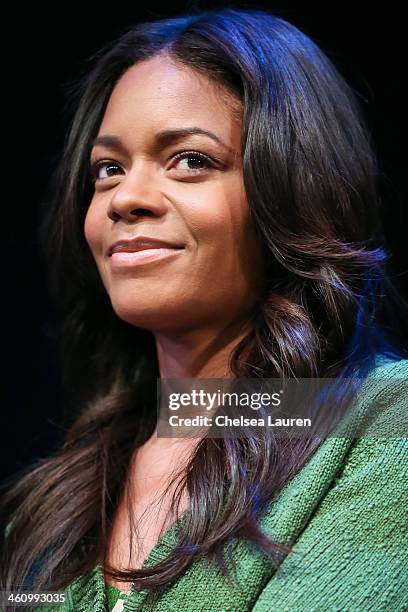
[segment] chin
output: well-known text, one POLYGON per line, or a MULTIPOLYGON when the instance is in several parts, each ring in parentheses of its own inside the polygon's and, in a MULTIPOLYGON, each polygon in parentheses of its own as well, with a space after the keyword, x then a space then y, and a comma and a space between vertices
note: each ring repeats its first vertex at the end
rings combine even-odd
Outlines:
POLYGON ((169 307, 169 303, 160 298, 147 300, 143 300, 144 303, 134 301, 133 303, 128 300, 124 303, 111 298, 112 307, 118 317, 131 325, 154 332, 157 331, 170 331, 178 328, 178 323, 181 323, 180 310, 180 306, 169 307))

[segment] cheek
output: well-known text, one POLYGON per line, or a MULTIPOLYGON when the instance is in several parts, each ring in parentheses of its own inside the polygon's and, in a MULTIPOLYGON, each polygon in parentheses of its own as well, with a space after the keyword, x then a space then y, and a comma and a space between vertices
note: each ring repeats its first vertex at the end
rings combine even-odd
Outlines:
POLYGON ((261 263, 260 240, 256 234, 244 188, 243 183, 235 177, 234 181, 229 183, 215 193, 213 198, 209 198, 202 209, 201 222, 201 244, 205 246, 202 252, 206 259, 205 263, 200 259, 203 272, 208 274, 220 291, 222 286, 227 287, 231 297, 235 295, 236 299, 250 287, 251 291, 259 282, 256 276, 261 271, 261 263))
POLYGON ((236 178, 233 179, 217 186, 215 190, 210 190, 196 201, 196 206, 189 208, 189 214, 188 223, 193 231, 196 230, 198 239, 202 242, 208 242, 222 251, 229 245, 238 250, 239 245, 245 237, 250 217, 248 204, 241 183, 236 184, 236 178))
POLYGON ((188 224, 195 230, 198 246, 197 273, 196 277, 201 285, 211 288, 213 300, 225 301, 226 296, 229 303, 235 299, 238 303, 251 285, 255 267, 253 259, 254 247, 251 228, 252 221, 246 197, 239 188, 231 188, 208 193, 206 199, 200 200, 200 205, 190 210, 188 224))
POLYGON ((98 214, 96 206, 91 203, 89 207, 85 218, 84 225, 84 232, 86 240, 94 255, 100 246, 102 237, 102 231, 101 216, 98 214))

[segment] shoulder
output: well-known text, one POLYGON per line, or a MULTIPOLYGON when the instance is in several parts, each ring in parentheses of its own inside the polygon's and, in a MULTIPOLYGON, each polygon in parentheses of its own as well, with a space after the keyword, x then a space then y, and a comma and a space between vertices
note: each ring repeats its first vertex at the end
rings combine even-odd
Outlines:
POLYGON ((307 466, 298 473, 286 492, 285 503, 291 500, 289 493, 293 489, 294 515, 298 522, 302 510, 309 498, 314 500, 302 518, 301 528, 296 530, 292 551, 266 584, 253 609, 257 612, 266 612, 271 609, 286 610, 332 611, 346 608, 351 611, 370 609, 382 611, 408 609, 408 588, 404 571, 408 517, 406 511, 406 484, 408 476, 408 440, 402 427, 406 419, 408 368, 408 360, 381 360, 367 378, 358 398, 362 412, 366 419, 366 428, 358 439, 332 438, 327 439, 307 466), (296 482, 302 486, 294 490, 296 482))
POLYGON ((327 491, 322 497, 295 540, 292 551, 269 579, 253 608, 254 612, 268 612, 272 609, 279 610, 337 611, 346 607, 349 611, 372 610, 387 612, 391 610, 406 610, 408 605, 408 585, 406 581, 406 550, 408 527, 408 515, 406 511, 406 482, 408 474, 408 439, 359 440, 346 459, 342 470, 333 480, 327 491))
POLYGON ((407 408, 408 394, 408 359, 392 360, 383 357, 378 359, 376 365, 364 381, 358 394, 356 403, 361 408, 362 432, 360 437, 365 438, 373 437, 380 438, 402 438, 408 436, 407 408))
POLYGON ((408 359, 392 359, 383 355, 379 355, 376 359, 375 366, 369 376, 371 378, 376 378, 380 377, 389 378, 403 378, 408 377, 408 359))
POLYGON ((342 472, 343 478, 348 477, 364 480, 364 485, 373 490, 383 488, 377 491, 378 495, 385 494, 384 491, 394 486, 396 493, 408 476, 408 359, 388 360, 383 358, 367 377, 358 395, 357 402, 359 409, 360 428, 357 437, 353 440, 343 464, 342 472), (388 480, 383 482, 385 475, 388 480), (367 475, 371 476, 367 482, 367 475))
POLYGON ((408 377, 408 359, 395 359, 382 355, 378 355, 375 360, 375 364, 371 372, 369 373, 368 378, 404 378, 408 377))

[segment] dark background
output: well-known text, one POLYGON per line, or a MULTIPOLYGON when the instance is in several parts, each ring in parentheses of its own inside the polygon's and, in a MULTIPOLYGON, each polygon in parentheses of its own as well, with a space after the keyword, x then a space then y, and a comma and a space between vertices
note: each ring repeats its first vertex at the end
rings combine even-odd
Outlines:
MULTIPOLYGON (((126 9, 124 3, 89 4, 89 14, 72 4, 41 7, 32 13, 8 6, 10 14, 3 27, 2 73, 4 77, 3 98, 7 104, 1 120, 6 137, 2 142, 4 188, 3 200, 2 321, 5 363, 3 371, 4 390, 1 414, 0 483, 38 457, 44 457, 57 448, 62 439, 62 408, 59 352, 57 344, 46 332, 50 323, 57 317, 54 306, 49 300, 36 232, 39 220, 39 208, 67 127, 65 112, 66 85, 82 73, 86 58, 108 41, 115 39, 123 29, 139 21, 175 16, 194 7, 203 9, 220 7, 218 2, 171 2, 165 5, 149 1, 149 9, 126 9)), ((406 167, 404 136, 406 100, 404 79, 406 22, 387 5, 361 13, 342 4, 328 3, 323 8, 306 3, 300 8, 291 3, 259 2, 231 2, 228 6, 240 8, 266 8, 291 22, 311 37, 330 57, 351 85, 362 102, 384 174, 383 216, 394 267, 406 296, 408 291, 406 232, 408 218, 406 202, 406 167)))

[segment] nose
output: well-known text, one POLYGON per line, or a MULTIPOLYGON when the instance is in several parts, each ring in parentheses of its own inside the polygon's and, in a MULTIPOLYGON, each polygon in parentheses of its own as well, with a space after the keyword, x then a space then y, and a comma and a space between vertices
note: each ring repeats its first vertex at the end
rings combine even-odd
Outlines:
POLYGON ((153 185, 157 185, 159 181, 158 177, 153 177, 151 173, 139 166, 128 173, 121 181, 119 185, 114 191, 109 203, 107 214, 111 220, 116 221, 120 219, 133 220, 135 216, 161 216, 165 214, 168 207, 165 201, 165 197, 157 187, 153 188, 153 185))

